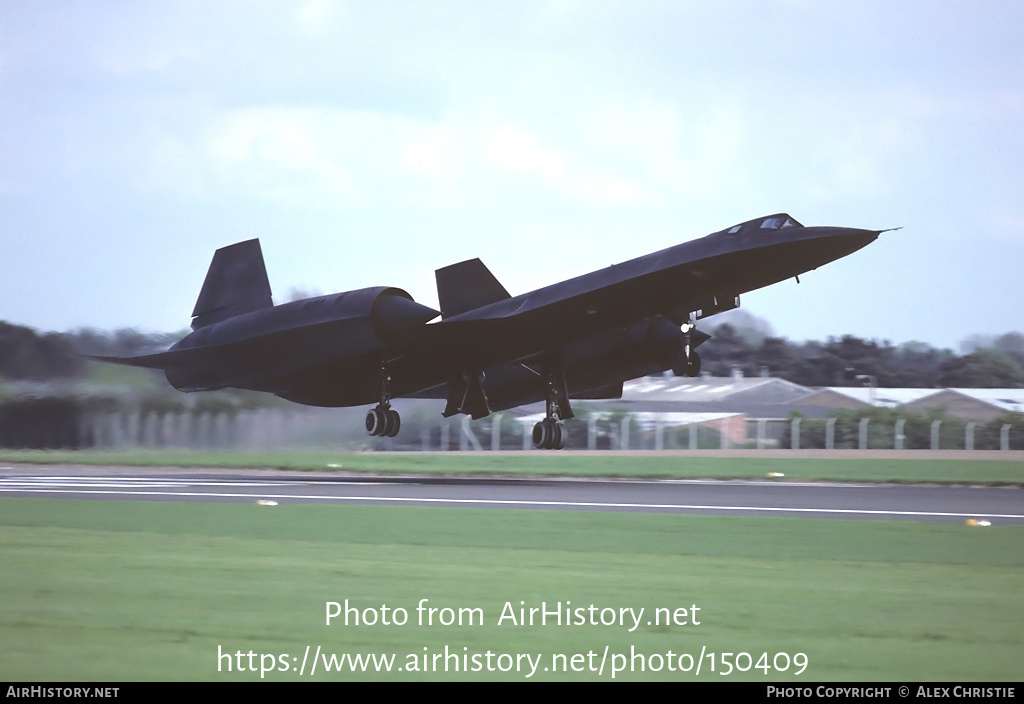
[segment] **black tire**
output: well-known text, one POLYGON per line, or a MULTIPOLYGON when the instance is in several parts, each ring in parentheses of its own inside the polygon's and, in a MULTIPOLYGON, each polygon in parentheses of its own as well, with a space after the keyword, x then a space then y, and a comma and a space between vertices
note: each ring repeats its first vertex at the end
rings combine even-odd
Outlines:
POLYGON ((388 409, 385 411, 386 417, 386 426, 383 435, 387 437, 395 437, 399 432, 401 425, 401 421, 399 413, 393 409, 388 409))
POLYGON ((701 368, 701 358, 697 352, 692 351, 686 367, 686 375, 690 377, 696 377, 700 374, 701 368))
POLYGON ((674 357, 672 367, 673 374, 677 377, 687 376, 689 371, 689 364, 687 359, 682 351, 678 351, 674 357))
POLYGON ((560 450, 564 448, 567 437, 567 432, 564 426, 560 423, 552 423, 552 440, 549 449, 560 450))
POLYGON ((559 450, 564 448, 567 437, 567 433, 563 425, 550 417, 534 425, 532 440, 536 449, 553 450, 559 450))
POLYGON ((548 449, 551 438, 550 424, 546 420, 535 424, 532 435, 533 443, 537 449, 548 449))
POLYGON ((378 407, 370 410, 367 414, 365 420, 366 429, 369 435, 376 437, 382 435, 385 431, 387 420, 384 410, 378 407))

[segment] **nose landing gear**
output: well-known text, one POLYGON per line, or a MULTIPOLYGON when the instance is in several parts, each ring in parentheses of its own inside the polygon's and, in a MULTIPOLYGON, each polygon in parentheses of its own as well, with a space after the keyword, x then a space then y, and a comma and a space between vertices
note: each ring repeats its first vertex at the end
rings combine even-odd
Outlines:
POLYGON ((560 421, 569 419, 574 416, 569 401, 563 372, 560 365, 552 365, 552 369, 546 373, 547 388, 546 397, 546 418, 535 425, 532 434, 532 438, 534 445, 537 449, 562 450, 569 435, 560 421))
POLYGON ((701 369, 701 358, 694 348, 709 337, 707 335, 696 330, 692 323, 685 323, 680 327, 682 334, 682 349, 676 355, 673 362, 672 370, 675 376, 682 376, 697 377, 701 369), (691 338, 694 331, 703 338, 695 341, 691 338))

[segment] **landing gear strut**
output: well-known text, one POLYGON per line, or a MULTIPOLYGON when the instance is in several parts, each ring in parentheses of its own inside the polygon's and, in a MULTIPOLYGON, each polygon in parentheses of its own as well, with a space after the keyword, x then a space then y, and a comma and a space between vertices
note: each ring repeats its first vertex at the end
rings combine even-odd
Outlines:
POLYGON ((563 373, 559 364, 553 371, 547 372, 546 411, 546 418, 535 425, 532 434, 534 446, 538 449, 560 450, 564 448, 568 433, 560 421, 574 417, 570 406, 563 373))
POLYGON ((376 407, 368 411, 365 420, 365 426, 369 435, 377 437, 395 437, 400 430, 401 422, 399 413, 390 407, 390 394, 389 387, 390 377, 383 365, 380 371, 380 401, 376 407))

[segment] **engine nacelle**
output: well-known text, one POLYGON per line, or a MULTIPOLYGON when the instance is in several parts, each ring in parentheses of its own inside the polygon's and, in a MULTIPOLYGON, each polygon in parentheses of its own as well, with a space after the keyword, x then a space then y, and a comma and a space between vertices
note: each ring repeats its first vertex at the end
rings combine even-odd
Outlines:
MULTIPOLYGON (((279 392, 282 379, 302 369, 325 369, 342 362, 348 362, 347 369, 361 379, 369 375, 371 385, 376 383, 376 372, 382 351, 405 343, 427 322, 440 314, 431 308, 418 304, 404 290, 388 287, 373 287, 292 302, 243 314, 200 328, 173 347, 188 356, 187 363, 167 369, 168 381, 178 389, 190 391, 232 387, 279 392)), ((328 374, 319 379, 313 370, 310 385, 329 386, 336 377, 328 374)))

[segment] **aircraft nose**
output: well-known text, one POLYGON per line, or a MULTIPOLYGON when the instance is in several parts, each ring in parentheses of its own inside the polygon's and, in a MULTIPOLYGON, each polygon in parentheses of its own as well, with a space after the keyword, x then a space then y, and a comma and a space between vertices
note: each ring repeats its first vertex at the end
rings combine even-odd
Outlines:
POLYGON ((818 247, 830 253, 830 260, 845 256, 862 248, 875 241, 884 230, 870 230, 857 228, 837 227, 817 227, 808 229, 809 239, 818 243, 818 247))
POLYGON ((857 243, 863 246, 875 240, 880 234, 887 230, 872 230, 856 228, 838 227, 817 227, 815 228, 806 228, 810 231, 808 234, 815 238, 822 237, 850 243, 857 243))

